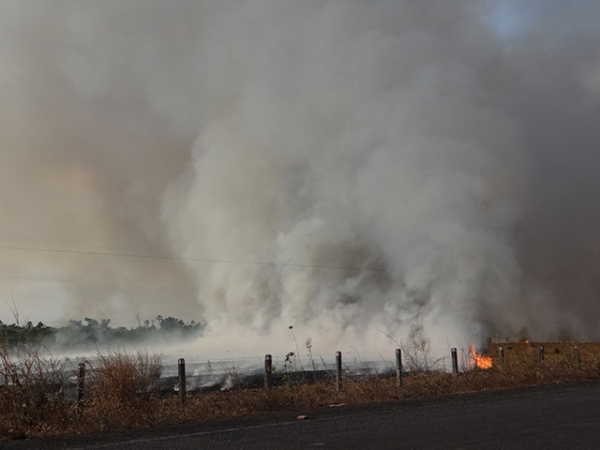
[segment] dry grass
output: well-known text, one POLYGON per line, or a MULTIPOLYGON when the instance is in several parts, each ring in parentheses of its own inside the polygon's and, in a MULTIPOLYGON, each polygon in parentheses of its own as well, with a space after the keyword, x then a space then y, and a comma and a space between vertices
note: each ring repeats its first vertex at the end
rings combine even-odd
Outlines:
MULTIPOLYGON (((559 383, 572 380, 600 378, 600 344, 581 346, 581 367, 577 364, 573 352, 574 344, 562 343, 555 346, 545 344, 546 356, 544 363, 538 363, 538 344, 505 344, 505 359, 502 365, 497 358, 490 370, 471 369, 457 375, 445 373, 420 371, 405 376, 402 389, 397 386, 395 378, 374 376, 363 380, 344 379, 343 392, 338 393, 332 381, 307 385, 293 383, 266 391, 259 389, 236 390, 207 393, 188 393, 186 407, 182 408, 175 393, 161 397, 152 391, 163 367, 159 357, 138 352, 132 355, 118 352, 110 355, 100 355, 95 367, 88 365, 84 403, 80 413, 75 402, 65 400, 60 389, 64 380, 64 367, 54 360, 40 357, 38 352, 29 351, 11 354, 5 349, 0 349, 0 375, 3 383, 0 389, 0 437, 42 436, 151 426, 152 425, 200 421, 276 411, 305 411, 315 408, 346 404, 434 397, 443 395, 528 386, 546 383, 559 383)), ((497 345, 489 350, 491 354, 497 354, 497 345)))
POLYGON ((584 342, 580 343, 570 342, 519 342, 517 343, 493 343, 489 345, 489 354, 494 357, 499 356, 499 348, 502 347, 505 353, 505 361, 512 361, 510 360, 537 362, 538 360, 540 346, 544 346, 544 358, 548 363, 555 364, 564 363, 575 364, 576 358, 576 347, 578 347, 581 361, 583 362, 593 363, 600 360, 600 343, 592 342, 584 342))
POLYGON ((157 422, 157 401, 153 395, 153 390, 162 372, 162 361, 158 356, 140 352, 129 354, 122 352, 117 352, 109 355, 99 355, 98 367, 92 366, 89 378, 90 386, 88 396, 90 400, 83 405, 82 422, 92 421, 97 429, 103 430, 125 425, 133 427, 157 422))
POLYGON ((63 400, 63 379, 64 365, 58 360, 51 357, 42 358, 38 351, 25 348, 18 348, 10 351, 5 347, 0 347, 0 436, 12 436, 19 437, 31 434, 33 430, 38 434, 51 433, 63 428, 68 421, 70 405, 63 400), (52 417, 53 428, 47 420, 47 417, 52 417))

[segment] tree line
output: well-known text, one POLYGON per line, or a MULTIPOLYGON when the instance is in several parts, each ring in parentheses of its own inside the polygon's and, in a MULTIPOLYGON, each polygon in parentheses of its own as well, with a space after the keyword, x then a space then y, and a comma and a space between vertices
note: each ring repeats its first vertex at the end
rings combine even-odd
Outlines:
POLYGON ((138 344, 147 341, 180 339, 191 338, 200 336, 206 325, 192 320, 187 322, 174 317, 164 317, 160 315, 139 323, 137 327, 111 326, 111 319, 98 320, 86 317, 82 320, 70 320, 66 325, 58 327, 48 326, 41 322, 35 325, 30 321, 23 325, 18 323, 6 324, 0 321, 0 345, 7 347, 14 347, 22 344, 31 345, 43 345, 50 348, 54 347, 69 348, 90 347, 109 344, 138 344))

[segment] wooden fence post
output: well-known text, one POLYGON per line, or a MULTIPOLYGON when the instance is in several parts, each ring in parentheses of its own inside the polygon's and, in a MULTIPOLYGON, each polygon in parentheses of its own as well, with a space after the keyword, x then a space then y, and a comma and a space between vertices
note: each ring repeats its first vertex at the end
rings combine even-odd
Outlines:
POLYGON ((186 378, 185 359, 181 357, 178 361, 178 369, 179 391, 179 395, 181 407, 185 407, 186 395, 186 378))
POLYGON ((342 388, 342 353, 338 350, 336 353, 336 389, 338 393, 341 392, 342 388))
POLYGON ((396 375, 398 387, 402 387, 403 380, 402 379, 402 364, 401 353, 401 349, 396 349, 396 375))
POLYGON ((455 348, 451 348, 452 371, 453 375, 455 375, 455 377, 458 373, 458 368, 457 349, 455 348))
POLYGON ((85 376, 86 370, 85 363, 79 363, 79 369, 77 379, 77 408, 78 414, 81 414, 82 409, 83 405, 84 390, 85 382, 85 376))
POLYGON ((540 346, 539 349, 539 362, 542 363, 544 362, 544 346, 540 346))
POLYGON ((576 366, 578 370, 581 370, 581 357, 580 350, 579 346, 575 346, 575 358, 576 366))
POLYGON ((264 390, 269 391, 271 387, 272 379, 271 381, 272 367, 272 356, 271 354, 267 354, 266 356, 265 354, 264 369, 264 390))

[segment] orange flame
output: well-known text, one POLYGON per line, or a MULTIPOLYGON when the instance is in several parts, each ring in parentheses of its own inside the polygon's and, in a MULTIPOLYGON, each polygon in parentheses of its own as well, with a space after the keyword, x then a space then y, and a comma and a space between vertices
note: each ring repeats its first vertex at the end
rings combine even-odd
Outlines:
POLYGON ((476 352, 475 345, 471 343, 469 347, 469 352, 473 362, 476 368, 485 369, 490 369, 492 366, 492 357, 484 356, 476 352))

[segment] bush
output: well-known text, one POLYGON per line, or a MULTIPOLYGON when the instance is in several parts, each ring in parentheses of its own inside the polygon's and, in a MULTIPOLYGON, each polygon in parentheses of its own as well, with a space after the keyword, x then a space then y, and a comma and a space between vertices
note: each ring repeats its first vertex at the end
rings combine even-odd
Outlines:
POLYGON ((161 357, 154 355, 137 351, 134 355, 118 352, 107 355, 99 355, 99 367, 91 367, 89 378, 90 388, 90 399, 85 405, 84 413, 87 419, 98 420, 102 427, 118 425, 129 425, 133 426, 142 425, 153 421, 155 416, 155 409, 151 407, 154 400, 152 392, 162 373, 163 367, 161 357))
POLYGON ((18 347, 10 351, 2 345, 0 352, 0 435, 11 436, 15 437, 32 433, 49 432, 63 428, 69 420, 69 405, 64 402, 63 395, 64 362, 50 356, 41 356, 39 350, 25 347, 18 347))

